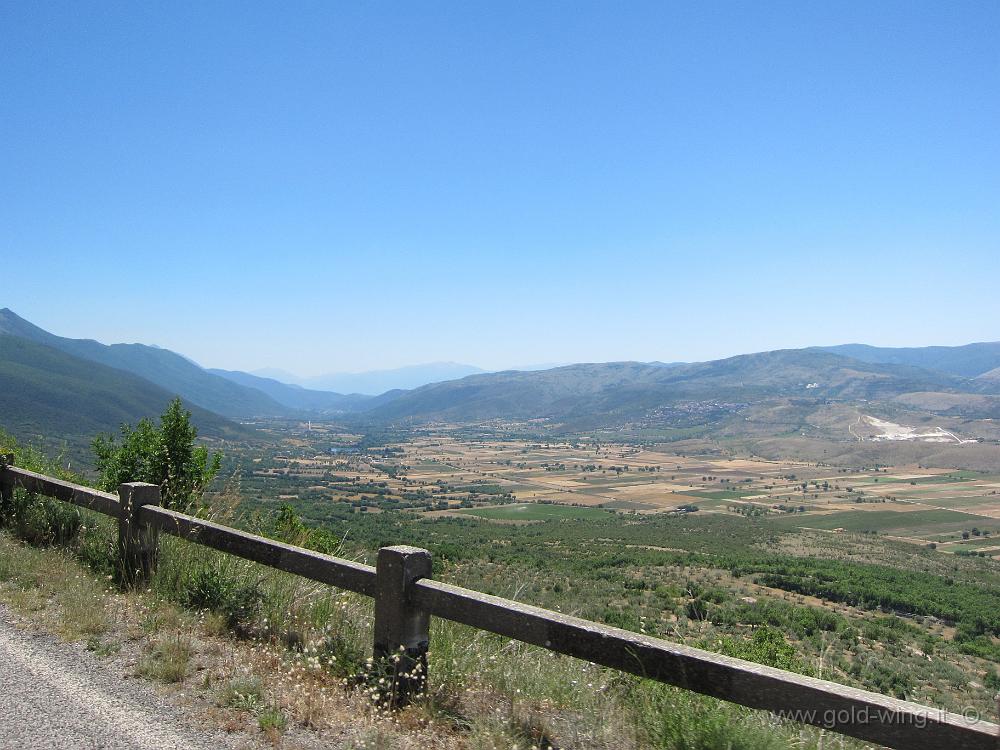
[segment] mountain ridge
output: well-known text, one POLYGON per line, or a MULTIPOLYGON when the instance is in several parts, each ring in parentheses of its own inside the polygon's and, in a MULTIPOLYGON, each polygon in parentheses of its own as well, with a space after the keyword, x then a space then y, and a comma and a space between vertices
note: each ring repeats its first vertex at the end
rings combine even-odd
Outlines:
POLYGON ((443 421, 540 420, 574 429, 648 423, 693 424, 698 420, 731 419, 751 407, 765 410, 779 408, 802 414, 825 403, 888 403, 933 406, 932 412, 945 407, 975 417, 983 398, 972 394, 1000 394, 1000 365, 983 370, 1000 356, 1000 344, 982 343, 962 346, 891 349, 858 345, 775 350, 694 363, 633 362, 578 363, 542 370, 512 370, 471 373, 459 378, 425 384, 413 389, 390 389, 376 396, 318 391, 245 372, 203 368, 170 350, 139 344, 104 345, 90 339, 68 339, 51 334, 6 310, 0 310, 0 332, 52 348, 73 357, 128 372, 209 411, 231 418, 278 417, 286 418, 333 417, 353 423, 383 424, 443 421), (916 360, 936 367, 913 365, 916 360))
POLYGON ((256 416, 288 416, 290 410, 259 390, 240 385, 205 370, 187 358, 170 350, 141 344, 118 344, 106 345, 92 339, 71 339, 55 335, 25 320, 5 307, 0 312, 0 332, 45 345, 76 357, 137 375, 202 408, 229 418, 244 418, 256 416))
POLYGON ((288 384, 272 378, 267 378, 241 371, 232 371, 208 367, 206 371, 241 385, 259 390, 280 404, 292 409, 321 413, 334 414, 359 410, 374 397, 362 394, 345 394, 309 389, 298 385, 288 384))
MULTIPOLYGON (((0 333, 0 412, 3 416, 3 427, 22 434, 30 433, 55 437, 89 437, 102 432, 116 432, 122 423, 134 423, 145 417, 154 418, 164 411, 174 394, 134 374, 77 357, 28 339, 0 333)), ((184 400, 185 407, 191 411, 195 423, 203 435, 223 436, 250 432, 223 417, 184 400)))
POLYGON ((887 398, 911 391, 964 390, 968 383, 960 377, 902 365, 873 364, 818 350, 777 350, 705 362, 671 366, 638 362, 584 363, 538 372, 509 371, 468 376, 460 380, 423 386, 365 413, 369 418, 387 420, 441 420, 536 419, 565 420, 577 424, 638 419, 653 411, 682 402, 718 401, 748 403, 777 398, 840 399, 887 398))
POLYGON ((969 378, 974 378, 1000 366, 1000 342, 977 342, 958 346, 894 347, 878 347, 865 344, 849 344, 811 348, 837 353, 870 363, 903 364, 944 372, 969 378))

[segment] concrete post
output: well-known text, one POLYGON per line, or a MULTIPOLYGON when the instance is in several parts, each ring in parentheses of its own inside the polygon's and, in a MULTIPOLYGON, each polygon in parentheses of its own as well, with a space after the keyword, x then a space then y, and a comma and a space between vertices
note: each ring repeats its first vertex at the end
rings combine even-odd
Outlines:
POLYGON ((6 472, 6 467, 14 465, 14 454, 0 454, 0 508, 3 508, 11 502, 13 494, 13 477, 6 472))
POLYGON ((158 548, 158 530, 142 522, 139 515, 143 505, 160 505, 160 489, 158 485, 143 483, 126 483, 119 486, 120 507, 119 526, 119 560, 122 582, 127 586, 135 586, 147 581, 155 568, 158 548))
POLYGON ((377 590, 375 601, 374 645, 373 652, 376 670, 385 680, 383 698, 391 707, 403 706, 413 697, 424 690, 427 677, 427 654, 429 642, 429 614, 411 607, 408 601, 409 586, 418 579, 430 577, 432 568, 431 555, 427 550, 406 546, 380 548, 377 560, 377 590))

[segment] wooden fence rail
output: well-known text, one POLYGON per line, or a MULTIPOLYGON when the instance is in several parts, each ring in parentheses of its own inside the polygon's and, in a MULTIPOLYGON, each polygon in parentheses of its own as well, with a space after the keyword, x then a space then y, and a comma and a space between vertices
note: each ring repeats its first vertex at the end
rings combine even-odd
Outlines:
POLYGON ((395 700, 403 702, 426 681, 430 616, 440 617, 556 652, 756 709, 765 709, 782 717, 893 748, 923 750, 1000 750, 1000 727, 972 713, 957 714, 665 641, 431 580, 431 557, 428 551, 406 546, 381 548, 375 568, 282 543, 159 507, 159 488, 139 483, 122 485, 118 497, 14 467, 12 457, 0 455, 0 497, 9 498, 17 488, 63 500, 117 518, 119 525, 119 548, 123 569, 136 581, 148 576, 157 559, 156 532, 166 533, 292 574, 375 598, 373 655, 392 672, 395 700))

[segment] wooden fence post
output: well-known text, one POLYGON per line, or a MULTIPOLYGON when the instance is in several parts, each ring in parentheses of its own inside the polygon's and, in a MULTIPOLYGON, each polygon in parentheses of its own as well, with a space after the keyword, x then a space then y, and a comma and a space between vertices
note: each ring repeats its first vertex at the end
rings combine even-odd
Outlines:
POLYGON ((139 514, 143 505, 160 505, 161 499, 159 485, 137 482, 121 484, 119 488, 120 507, 119 526, 119 560, 123 582, 127 586, 133 586, 147 581, 155 568, 158 546, 158 529, 141 522, 139 514))
POLYGON ((11 475, 7 473, 6 467, 14 465, 14 454, 0 454, 0 507, 2 507, 12 500, 14 483, 11 475))
POLYGON ((423 691, 427 677, 427 654, 429 642, 429 614, 411 606, 407 598, 411 584, 421 578, 430 577, 432 570, 431 554, 426 550, 409 546, 394 546, 380 549, 377 556, 374 637, 373 657, 378 674, 388 683, 380 685, 383 700, 393 707, 403 706, 415 695, 423 691))

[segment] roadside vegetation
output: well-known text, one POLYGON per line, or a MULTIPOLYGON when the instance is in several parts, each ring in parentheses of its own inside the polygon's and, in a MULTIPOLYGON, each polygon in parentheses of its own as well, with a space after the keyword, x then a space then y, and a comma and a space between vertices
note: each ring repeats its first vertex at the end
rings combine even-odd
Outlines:
MULTIPOLYGON (((291 505, 248 508, 237 481, 205 498, 220 462, 197 447, 189 416, 175 403, 157 425, 148 423, 95 443, 101 485, 109 489, 128 475, 168 487, 171 505, 273 538, 366 562, 383 544, 417 544, 434 553, 435 578, 786 669, 955 710, 970 706, 991 717, 998 676, 1000 566, 990 560, 949 556, 859 533, 837 538, 735 514, 623 517, 593 508, 584 513, 534 513, 526 526, 473 517, 430 517, 418 512, 355 513, 317 525, 304 522, 291 505)), ((618 673, 437 619, 432 624, 429 692, 404 711, 390 716, 379 703, 380 690, 369 682, 371 601, 168 537, 161 538, 161 559, 147 592, 122 592, 115 584, 114 529, 106 518, 19 491, 0 511, 0 598, 14 610, 37 615, 68 638, 85 640, 93 652, 110 655, 132 638, 141 644, 136 674, 212 697, 225 721, 243 721, 274 741, 303 727, 322 733, 353 716, 359 730, 342 747, 518 747, 657 748, 676 750, 861 747, 859 743, 666 686, 618 673), (220 649, 234 655, 223 669, 210 655, 220 649), (115 623, 124 607, 128 628, 115 623)), ((0 451, 13 450, 19 466, 76 480, 39 453, 1 437, 0 451)))

